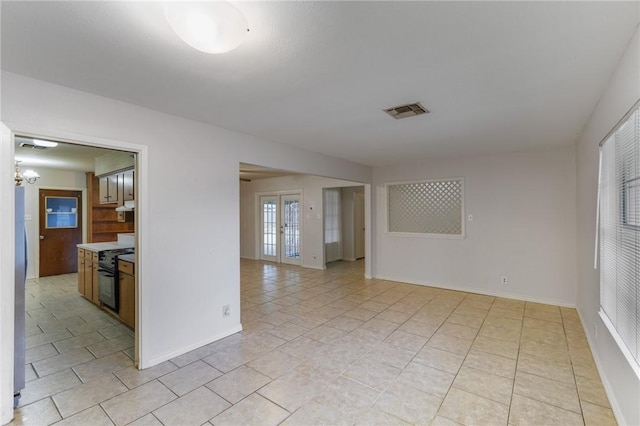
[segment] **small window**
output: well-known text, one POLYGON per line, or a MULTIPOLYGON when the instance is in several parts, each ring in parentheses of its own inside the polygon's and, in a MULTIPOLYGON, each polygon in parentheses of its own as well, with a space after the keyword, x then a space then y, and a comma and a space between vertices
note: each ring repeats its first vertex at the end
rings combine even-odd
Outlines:
POLYGON ((637 104, 631 111, 601 144, 600 153, 599 192, 599 228, 598 232, 600 276, 600 315, 629 361, 630 365, 640 366, 640 210, 640 104, 637 104))
POLYGON ((78 224, 77 210, 78 206, 78 199, 73 197, 45 197, 46 219, 46 229, 65 228, 77 228, 78 224))
POLYGON ((387 185, 388 219, 388 232, 403 235, 448 238, 464 238, 464 201, 464 178, 448 178, 413 182, 391 183, 387 185))

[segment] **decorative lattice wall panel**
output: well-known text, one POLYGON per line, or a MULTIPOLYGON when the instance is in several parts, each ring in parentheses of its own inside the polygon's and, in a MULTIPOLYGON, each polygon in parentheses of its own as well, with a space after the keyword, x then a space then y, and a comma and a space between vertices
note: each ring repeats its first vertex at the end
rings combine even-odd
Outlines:
POLYGON ((464 183, 462 178, 423 181, 419 182, 387 184, 388 216, 388 231, 394 233, 426 234, 452 236, 464 236, 463 215, 463 199, 464 183))

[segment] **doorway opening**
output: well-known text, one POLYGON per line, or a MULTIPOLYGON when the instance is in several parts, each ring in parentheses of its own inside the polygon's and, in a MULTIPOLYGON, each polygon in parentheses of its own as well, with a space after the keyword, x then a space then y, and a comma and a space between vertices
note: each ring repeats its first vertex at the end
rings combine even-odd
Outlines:
POLYGON ((259 196, 261 217, 260 222, 261 226, 260 259, 274 262, 300 265, 301 259, 301 193, 291 193, 289 194, 265 195, 259 196))
POLYGON ((353 261, 365 258, 365 186, 349 186, 343 187, 324 188, 323 194, 325 268, 328 263, 342 260, 353 261))
POLYGON ((369 229, 365 224, 370 222, 371 188, 369 184, 294 172, 243 163, 239 163, 240 194, 239 200, 240 214, 240 257, 244 259, 277 262, 283 259, 301 267, 322 270, 327 269, 327 259, 352 261, 364 258, 364 278, 371 278, 371 258, 366 255, 370 250, 369 229), (281 218, 286 209, 281 202, 287 195, 299 195, 290 209, 296 213, 294 227, 290 226, 291 221, 281 218), (330 218, 326 213, 331 210, 325 197, 332 192, 334 210, 330 218), (291 245, 281 239, 288 233, 294 240, 295 244, 291 245))
MULTIPOLYGON (((24 216, 29 262, 24 267, 27 280, 26 291, 28 296, 23 310, 26 314, 24 345, 15 344, 14 352, 27 349, 25 369, 27 377, 26 389, 38 379, 48 380, 48 376, 57 372, 48 367, 48 358, 35 358, 28 353, 37 351, 42 344, 55 349, 48 356, 58 356, 72 350, 83 354, 77 361, 84 364, 107 355, 99 346, 113 343, 118 346, 120 363, 128 361, 133 365, 140 365, 139 347, 140 337, 136 311, 140 307, 138 271, 135 254, 129 256, 125 272, 112 283, 126 289, 115 296, 130 298, 112 310, 102 299, 103 266, 99 262, 109 258, 106 253, 116 251, 134 253, 139 249, 136 236, 137 176, 138 152, 92 146, 74 141, 65 141, 19 133, 13 136, 13 156, 16 163, 16 173, 32 177, 22 180, 24 216), (68 348, 64 341, 75 336, 84 343, 80 347, 68 348)), ((30 402, 27 397, 18 403, 22 406, 30 402)), ((114 266, 118 269, 119 260, 114 259, 114 266)), ((16 293, 16 307, 20 296, 16 293)))

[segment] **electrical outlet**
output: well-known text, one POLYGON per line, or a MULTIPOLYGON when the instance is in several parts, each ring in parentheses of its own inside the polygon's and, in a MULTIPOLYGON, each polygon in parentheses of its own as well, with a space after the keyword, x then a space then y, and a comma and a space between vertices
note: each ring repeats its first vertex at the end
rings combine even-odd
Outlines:
POLYGON ((230 317, 230 305, 224 305, 222 308, 223 317, 230 317))
POLYGON ((27 221, 31 221, 32 219, 32 218, 31 214, 25 214, 24 220, 27 221))
POLYGON ((508 280, 507 276, 502 276, 501 279, 501 284, 508 284, 508 280))
POLYGON ((473 221, 473 216, 474 215, 470 214, 468 216, 468 221, 471 222, 473 221))

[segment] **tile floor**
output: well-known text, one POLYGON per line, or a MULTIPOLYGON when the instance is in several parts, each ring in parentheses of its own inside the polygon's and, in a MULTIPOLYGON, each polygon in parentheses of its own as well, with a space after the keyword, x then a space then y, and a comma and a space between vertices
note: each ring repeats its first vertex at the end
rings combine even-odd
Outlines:
POLYGON ((615 422, 575 310, 551 306, 379 280, 364 280, 362 262, 337 262, 324 271, 241 260, 243 331, 141 372, 132 367, 133 332, 77 295, 74 274, 28 282, 27 361, 27 384, 13 424, 104 425, 261 425, 376 424, 491 425, 607 425, 615 422))

